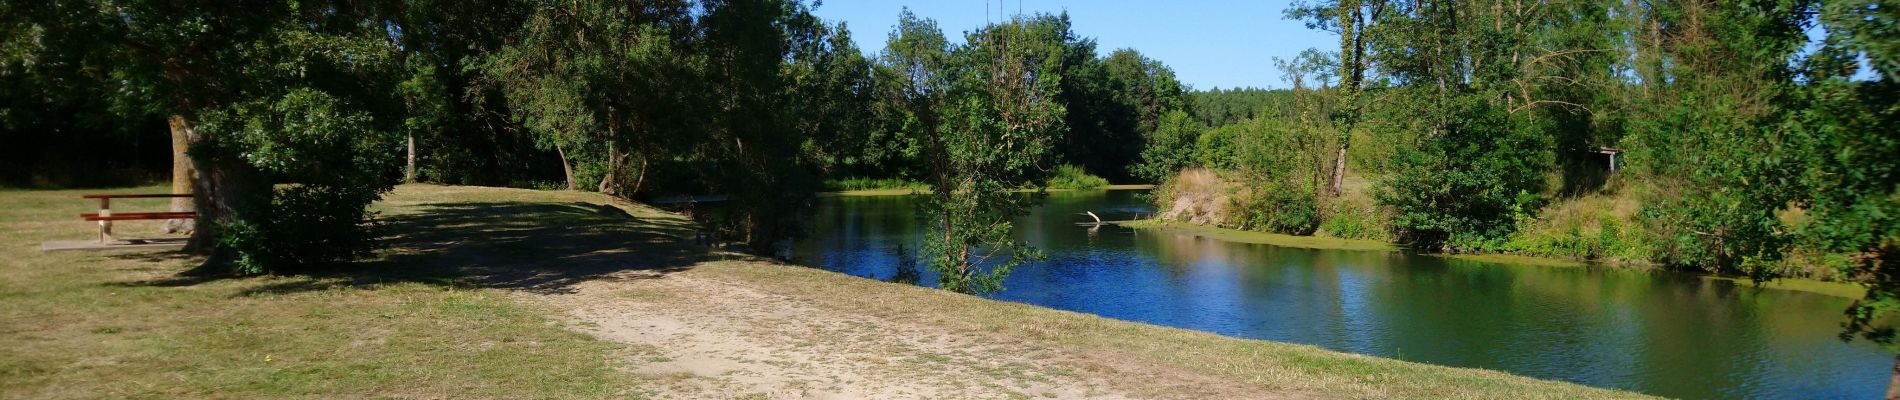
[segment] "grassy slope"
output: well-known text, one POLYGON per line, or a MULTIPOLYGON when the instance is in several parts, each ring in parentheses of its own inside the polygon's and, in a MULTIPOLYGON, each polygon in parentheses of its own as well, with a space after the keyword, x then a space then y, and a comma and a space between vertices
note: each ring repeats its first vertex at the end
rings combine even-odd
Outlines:
MULTIPOLYGON (((84 191, 0 191, 0 319, 0 398, 256 398, 260 397, 591 398, 623 397, 630 385, 607 361, 617 346, 563 329, 537 309, 511 301, 501 292, 442 283, 413 282, 377 284, 373 275, 348 283, 339 278, 268 277, 198 281, 178 279, 175 274, 192 266, 193 260, 160 253, 114 252, 41 253, 40 240, 89 238, 95 229, 75 215, 97 205, 75 198, 84 191)), ((120 224, 116 230, 125 237, 154 236, 154 222, 120 224)), ((127 209, 162 208, 162 202, 120 204, 127 209)), ((163 192, 163 187, 105 190, 116 192, 163 192)))
MULTIPOLYGON (((485 397, 588 398, 637 394, 638 378, 616 370, 611 356, 629 351, 562 328, 544 309, 511 301, 503 289, 472 287, 452 279, 367 274, 327 278, 249 278, 192 282, 174 278, 191 260, 126 253, 38 253, 39 240, 86 238, 92 229, 72 216, 88 207, 69 192, 0 192, 0 223, 6 230, 0 273, 0 349, 0 397, 485 397)), ((694 263, 680 273, 737 283, 837 312, 867 314, 1047 346, 1096 362, 1200 374, 1271 393, 1309 397, 1445 398, 1571 398, 1636 397, 1632 394, 1479 370, 1450 368, 1333 352, 1309 346, 1230 338, 1207 333, 1126 322, 847 276, 813 269, 742 259, 694 263)), ((678 217, 591 194, 460 187, 407 186, 377 207, 398 220, 477 207, 570 207, 575 202, 614 204, 635 217, 622 224, 641 231, 677 230, 678 217)), ((580 257, 531 237, 589 230, 623 236, 619 228, 585 226, 600 219, 523 218, 500 221, 510 229, 479 229, 495 246, 470 246, 497 253, 507 262, 580 257)), ((468 240, 398 223, 399 243, 375 266, 388 268, 455 262, 440 248, 468 240)), ((614 254, 616 262, 669 257, 676 248, 645 245, 614 254)), ((440 217, 433 229, 452 229, 471 220, 440 217)))

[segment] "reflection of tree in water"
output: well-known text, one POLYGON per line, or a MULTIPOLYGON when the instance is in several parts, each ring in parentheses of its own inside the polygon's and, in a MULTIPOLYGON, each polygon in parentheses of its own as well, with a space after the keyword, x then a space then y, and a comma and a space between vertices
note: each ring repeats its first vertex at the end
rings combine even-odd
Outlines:
POLYGON ((891 282, 904 284, 917 285, 920 280, 920 272, 915 258, 906 248, 904 244, 900 242, 892 249, 894 257, 897 261, 895 273, 889 280, 891 282))

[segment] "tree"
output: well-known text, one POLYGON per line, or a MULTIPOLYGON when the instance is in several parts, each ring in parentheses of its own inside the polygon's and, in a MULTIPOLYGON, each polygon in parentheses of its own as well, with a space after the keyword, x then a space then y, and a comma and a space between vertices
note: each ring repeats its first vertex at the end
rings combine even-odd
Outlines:
POLYGON ((946 39, 934 20, 920 19, 905 7, 877 60, 876 79, 877 112, 883 125, 867 137, 860 156, 864 163, 906 178, 921 178, 927 173, 922 162, 924 140, 936 136, 943 123, 940 106, 946 103, 951 79, 949 47, 946 39))
POLYGON ((8 3, 5 32, 28 32, 32 39, 20 43, 86 44, 82 46, 21 46, 5 55, 24 64, 65 52, 83 52, 81 71, 109 76, 124 95, 117 99, 125 108, 153 110, 173 117, 189 142, 195 178, 193 203, 200 217, 188 249, 207 256, 206 267, 244 272, 279 272, 319 265, 366 254, 371 244, 366 206, 393 184, 390 134, 402 111, 391 97, 394 50, 383 16, 373 7, 356 3, 255 1, 211 4, 182 4, 152 1, 73 1, 19 8, 8 3))
MULTIPOLYGON (((1786 161, 1796 166, 1799 188, 1794 203, 1806 208, 1811 218, 1794 229, 1796 244, 1846 256, 1838 266, 1840 275, 1867 288, 1867 294, 1848 308, 1843 340, 1859 336, 1893 350, 1897 331, 1880 320, 1900 310, 1900 233, 1900 158, 1900 136, 1892 128, 1900 125, 1900 61, 1900 39, 1893 34, 1900 26, 1895 4, 1870 1, 1848 1, 1820 4, 1818 21, 1829 32, 1819 49, 1803 60, 1802 68, 1810 85, 1794 94, 1795 112, 1788 127, 1791 147, 1798 150, 1786 161), (1863 59, 1871 62, 1872 79, 1857 82, 1853 77, 1863 59)), ((1900 398, 1900 357, 1896 359, 1886 398, 1900 398)))
POLYGON ((1330 4, 1311 4, 1301 3, 1289 8, 1286 15, 1291 19, 1304 19, 1309 28, 1325 30, 1336 29, 1341 41, 1336 75, 1339 79, 1339 105, 1331 117, 1340 126, 1336 134, 1337 152, 1334 158, 1328 194, 1335 197, 1341 194, 1347 166, 1347 159, 1353 132, 1362 117, 1364 83, 1373 57, 1368 51, 1369 44, 1377 39, 1375 29, 1369 25, 1381 20, 1389 5, 1385 0, 1338 0, 1330 4))
POLYGON ((576 169, 598 179, 596 189, 604 193, 630 196, 640 191, 653 159, 661 156, 666 142, 659 134, 688 125, 680 111, 693 109, 689 95, 696 92, 697 70, 691 55, 677 48, 691 32, 687 3, 680 1, 641 2, 572 2, 550 1, 535 4, 514 38, 480 62, 485 84, 501 90, 519 121, 536 134, 537 143, 561 155, 568 188, 578 187, 576 169))
POLYGON ((1795 76, 1788 63, 1807 39, 1801 28, 1808 6, 1800 3, 1759 3, 1715 4, 1688 2, 1677 4, 1652 4, 1628 13, 1649 21, 1636 25, 1666 30, 1639 48, 1640 60, 1654 60, 1655 65, 1638 67, 1645 88, 1635 97, 1627 140, 1632 168, 1658 182, 1656 192, 1646 196, 1643 213, 1664 244, 1660 262, 1685 268, 1724 273, 1748 273, 1757 278, 1768 278, 1762 265, 1781 258, 1780 248, 1790 239, 1775 212, 1788 204, 1796 175, 1783 160, 1790 155, 1784 128, 1795 76))
POLYGON ((1161 116, 1154 131, 1146 137, 1140 154, 1141 162, 1131 166, 1131 174, 1137 178, 1152 182, 1164 181, 1193 163, 1196 140, 1208 129, 1183 110, 1172 110, 1161 116))
POLYGON ((1041 15, 1034 18, 1019 17, 969 33, 966 45, 953 50, 947 100, 943 106, 942 125, 932 130, 923 140, 933 191, 925 208, 936 232, 927 235, 923 254, 929 266, 940 274, 940 288, 963 293, 990 293, 1001 289, 1002 280, 1011 270, 1041 254, 1011 238, 1012 219, 1025 213, 1036 197, 1011 192, 1018 184, 1038 182, 1055 140, 1061 136, 1065 111, 1057 96, 1061 87, 1059 70, 1066 50, 1055 29, 1067 26, 1048 22, 1056 17, 1041 15))

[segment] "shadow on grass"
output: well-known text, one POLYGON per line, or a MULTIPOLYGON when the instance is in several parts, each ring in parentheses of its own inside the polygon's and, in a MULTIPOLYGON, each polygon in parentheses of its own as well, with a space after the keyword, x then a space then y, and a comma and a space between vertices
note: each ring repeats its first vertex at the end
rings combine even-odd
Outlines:
MULTIPOLYGON (((616 207, 586 203, 463 202, 427 204, 382 219, 385 236, 376 258, 303 273, 310 278, 270 284, 244 291, 241 295, 321 291, 355 286, 410 282, 439 285, 506 288, 548 293, 571 292, 576 283, 601 279, 651 279, 687 269, 704 258, 708 252, 688 241, 696 228, 689 222, 669 219, 639 219, 616 207)), ((189 286, 221 278, 216 276, 182 274, 164 279, 125 283, 132 286, 189 286)), ((162 252, 120 256, 153 261, 183 257, 162 252)))

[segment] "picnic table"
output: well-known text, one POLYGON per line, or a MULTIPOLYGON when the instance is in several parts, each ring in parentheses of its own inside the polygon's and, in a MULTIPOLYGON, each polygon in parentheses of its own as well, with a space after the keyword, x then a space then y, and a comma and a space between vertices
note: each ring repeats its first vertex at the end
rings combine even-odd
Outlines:
POLYGON ((100 203, 98 212, 80 214, 85 221, 95 221, 99 224, 101 244, 108 244, 112 242, 112 221, 133 220, 158 220, 181 219, 195 219, 197 214, 193 211, 176 212, 172 211, 158 212, 132 212, 114 213, 111 209, 111 199, 190 198, 192 194, 85 194, 80 197, 86 199, 97 199, 100 203))

